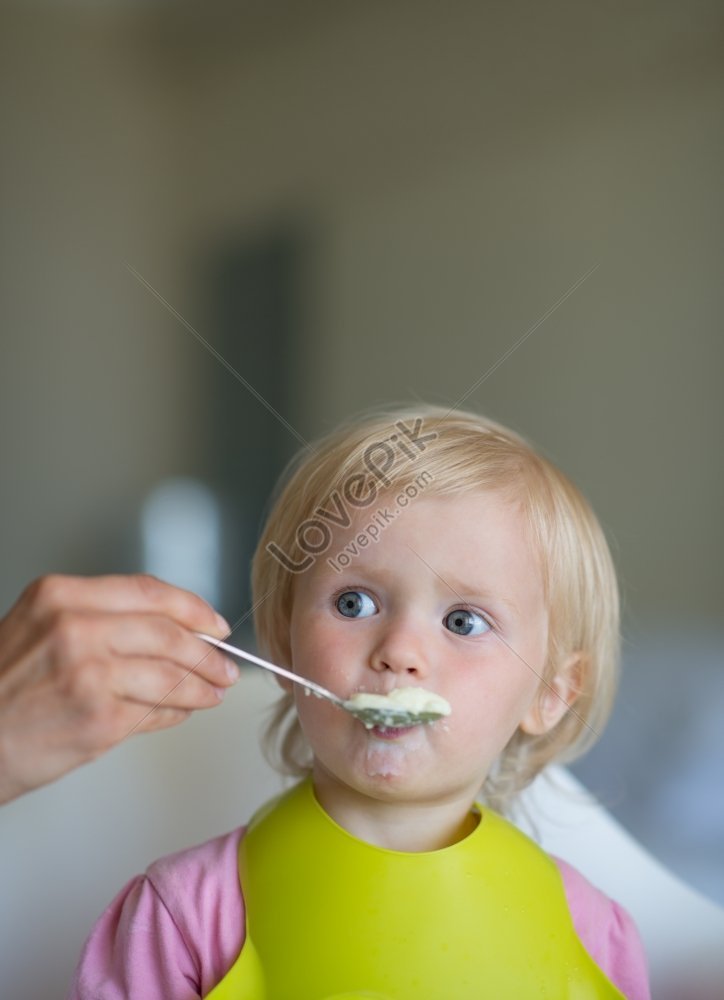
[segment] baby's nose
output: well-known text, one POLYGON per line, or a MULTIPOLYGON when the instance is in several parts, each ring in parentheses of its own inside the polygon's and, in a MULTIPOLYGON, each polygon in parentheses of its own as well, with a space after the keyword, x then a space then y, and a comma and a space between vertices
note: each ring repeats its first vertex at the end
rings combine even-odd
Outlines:
POLYGON ((422 677, 427 673, 428 667, 427 654, 424 642, 418 629, 412 628, 410 624, 399 623, 387 629, 372 652, 371 665, 377 672, 389 671, 415 677, 422 677))

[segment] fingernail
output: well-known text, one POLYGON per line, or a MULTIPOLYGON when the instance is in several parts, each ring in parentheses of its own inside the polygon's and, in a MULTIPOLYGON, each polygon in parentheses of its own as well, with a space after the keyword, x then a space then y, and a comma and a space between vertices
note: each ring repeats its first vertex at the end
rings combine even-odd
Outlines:
POLYGON ((227 635, 231 632, 231 628, 225 618, 218 613, 216 613, 216 624, 218 629, 226 635, 227 635))
POLYGON ((226 668, 227 675, 232 682, 238 681, 239 676, 239 669, 235 663, 227 659, 226 668))
POLYGON ((220 702, 222 700, 223 700, 226 694, 226 688, 215 687, 214 689, 220 702))

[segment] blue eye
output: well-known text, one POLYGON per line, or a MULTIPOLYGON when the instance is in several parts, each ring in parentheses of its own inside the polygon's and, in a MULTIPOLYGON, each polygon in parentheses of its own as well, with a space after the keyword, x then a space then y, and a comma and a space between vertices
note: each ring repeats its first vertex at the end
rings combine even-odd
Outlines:
POLYGON ((346 617, 351 618, 367 617, 375 613, 377 609, 372 599, 366 593, 359 591, 347 591, 340 595, 336 600, 336 607, 339 612, 346 617))
POLYGON ((491 626, 480 614, 466 609, 456 609, 448 614, 445 619, 445 626, 452 632, 456 634, 465 636, 472 635, 480 635, 490 630, 491 626))

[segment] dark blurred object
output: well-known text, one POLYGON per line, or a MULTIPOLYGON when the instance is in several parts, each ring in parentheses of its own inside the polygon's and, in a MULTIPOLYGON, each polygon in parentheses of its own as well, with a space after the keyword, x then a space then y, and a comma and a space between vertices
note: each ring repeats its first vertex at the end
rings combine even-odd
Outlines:
POLYGON ((303 248, 298 234, 283 227, 237 243, 230 239, 211 254, 207 270, 207 295, 211 302, 213 344, 222 360, 210 368, 207 475, 221 499, 225 537, 219 609, 233 624, 248 611, 250 604, 249 566, 271 492, 281 469, 303 441, 296 433, 290 414, 292 374, 291 365, 302 324, 298 278, 303 248))

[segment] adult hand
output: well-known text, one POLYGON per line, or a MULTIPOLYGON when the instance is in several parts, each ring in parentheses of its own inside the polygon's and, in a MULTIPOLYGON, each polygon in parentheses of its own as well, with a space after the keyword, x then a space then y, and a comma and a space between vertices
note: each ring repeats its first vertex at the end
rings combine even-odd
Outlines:
POLYGON ((148 732, 176 725, 197 709, 216 706, 239 672, 229 659, 193 635, 194 630, 225 638, 230 630, 226 622, 198 597, 147 575, 92 577, 46 576, 30 585, 0 624, 0 803, 53 780, 111 748, 132 733, 148 732))

